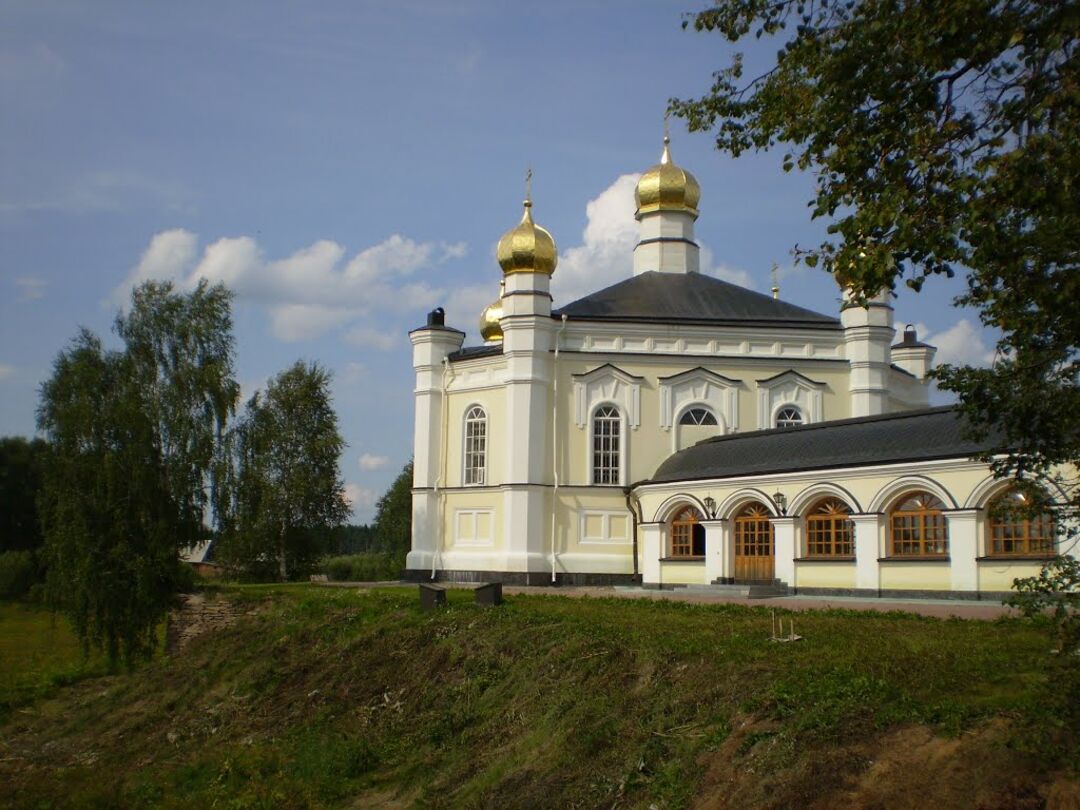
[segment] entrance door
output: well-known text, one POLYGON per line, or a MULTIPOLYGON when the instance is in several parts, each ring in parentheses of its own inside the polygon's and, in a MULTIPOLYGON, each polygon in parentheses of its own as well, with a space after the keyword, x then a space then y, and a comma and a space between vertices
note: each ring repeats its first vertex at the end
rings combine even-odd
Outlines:
POLYGON ((774 554, 773 527, 769 518, 769 511, 760 503, 751 503, 740 511, 734 519, 734 577, 736 581, 772 581, 774 577, 774 554))

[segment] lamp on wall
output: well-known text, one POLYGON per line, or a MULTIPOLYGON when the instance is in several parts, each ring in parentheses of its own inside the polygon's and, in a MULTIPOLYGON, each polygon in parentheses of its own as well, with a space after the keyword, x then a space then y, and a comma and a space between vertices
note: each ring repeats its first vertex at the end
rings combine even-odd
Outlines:
POLYGON ((711 496, 707 496, 703 499, 703 503, 710 519, 715 518, 717 506, 716 501, 711 496))
POLYGON ((776 506, 781 515, 786 515, 787 505, 787 500, 784 494, 779 490, 773 495, 773 499, 776 506))

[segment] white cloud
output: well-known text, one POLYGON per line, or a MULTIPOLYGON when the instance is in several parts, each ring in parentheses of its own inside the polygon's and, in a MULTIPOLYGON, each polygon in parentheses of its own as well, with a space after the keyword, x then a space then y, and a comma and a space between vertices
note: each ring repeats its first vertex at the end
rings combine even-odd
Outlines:
POLYGON ((14 279, 14 283, 20 290, 19 301, 27 301, 41 299, 44 295, 44 290, 47 285, 46 281, 36 277, 29 276, 19 277, 14 279))
POLYGON ((125 282, 114 290, 112 296, 113 303, 123 306, 129 301, 131 288, 148 280, 179 282, 192 267, 196 258, 197 240, 196 235, 184 229, 173 229, 155 234, 135 267, 125 282))
POLYGON ((995 354, 994 347, 987 345, 985 332, 967 318, 961 318, 957 323, 942 332, 930 334, 925 338, 925 342, 937 346, 938 350, 934 363, 941 364, 947 363, 955 365, 988 366, 992 364, 995 354))
MULTIPOLYGON (((285 342, 312 339, 364 315, 423 311, 435 305, 447 293, 422 278, 411 278, 420 271, 466 255, 465 243, 418 242, 398 234, 359 252, 346 261, 346 248, 330 240, 320 240, 282 259, 266 260, 256 240, 247 236, 223 238, 207 246, 200 257, 196 257, 197 237, 184 229, 176 229, 156 234, 131 274, 112 296, 115 304, 127 300, 131 286, 149 279, 171 280, 188 290, 201 280, 227 285, 240 299, 266 306, 274 335, 285 342)), ((358 327, 352 339, 369 346, 375 329, 358 327)), ((375 342, 381 348, 389 348, 384 341, 375 342)))
POLYGON ((345 335, 345 340, 352 345, 363 348, 372 348, 387 351, 397 346, 399 342, 398 335, 382 330, 369 327, 358 326, 349 330, 345 335))
POLYGON ((446 312, 446 323, 473 335, 477 334, 480 315, 485 308, 497 299, 499 294, 497 281, 493 280, 487 284, 473 285, 454 289, 442 305, 446 312))
POLYGON ((372 509, 380 496, 373 490, 354 483, 346 483, 344 488, 346 499, 349 503, 354 516, 361 519, 370 518, 372 509))
MULTIPOLYGON (((634 193, 640 174, 621 175, 586 206, 587 223, 583 233, 583 243, 560 252, 559 262, 552 280, 554 307, 560 307, 581 297, 631 277, 633 270, 633 252, 638 240, 638 224, 634 218, 635 204, 634 193)), ((745 271, 722 264, 714 264, 711 249, 701 246, 701 272, 749 288, 753 287, 752 279, 745 271)))
POLYGON ((342 378, 345 383, 354 384, 365 378, 368 370, 364 363, 357 362, 348 362, 345 367, 342 378))
POLYGON ((385 456, 381 456, 365 453, 359 457, 359 465, 361 469, 371 471, 380 469, 386 466, 389 462, 389 458, 385 456))
POLYGON ((14 372, 14 367, 8 365, 0 364, 0 380, 4 380, 12 376, 14 372))

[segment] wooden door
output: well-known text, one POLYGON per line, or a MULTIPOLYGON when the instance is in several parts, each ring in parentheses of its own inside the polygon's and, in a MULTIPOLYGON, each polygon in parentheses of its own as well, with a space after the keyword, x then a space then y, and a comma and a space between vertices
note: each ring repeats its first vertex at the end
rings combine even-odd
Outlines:
POLYGON ((741 510, 734 519, 734 577, 736 581, 772 581, 775 575, 773 527, 769 518, 769 511, 761 504, 753 503, 741 510))

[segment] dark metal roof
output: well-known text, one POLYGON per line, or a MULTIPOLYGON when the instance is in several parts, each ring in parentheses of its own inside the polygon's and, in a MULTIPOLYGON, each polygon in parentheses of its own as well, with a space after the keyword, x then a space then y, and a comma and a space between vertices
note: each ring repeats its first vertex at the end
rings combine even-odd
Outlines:
POLYGON ((959 412, 951 407, 944 407, 811 424, 795 428, 766 430, 714 437, 676 453, 662 463, 648 483, 720 478, 740 476, 972 456, 1000 449, 1002 443, 993 436, 982 442, 973 442, 964 437, 965 424, 959 412))
POLYGON ((673 274, 650 271, 629 278, 564 306, 553 312, 555 319, 565 315, 570 319, 669 322, 729 323, 835 329, 840 329, 839 320, 700 273, 673 274))
POLYGON ((465 347, 450 353, 448 356, 450 362, 481 357, 494 356, 502 354, 502 343, 498 344, 465 347))

